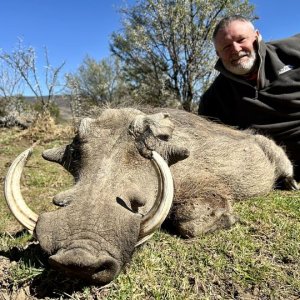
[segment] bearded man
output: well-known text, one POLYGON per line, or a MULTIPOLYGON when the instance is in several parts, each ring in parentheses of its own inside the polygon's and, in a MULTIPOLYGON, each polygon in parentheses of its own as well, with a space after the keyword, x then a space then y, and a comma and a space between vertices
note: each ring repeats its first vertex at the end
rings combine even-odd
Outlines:
POLYGON ((284 146, 289 157, 294 162, 296 179, 300 181, 300 34, 286 39, 266 43, 262 40, 261 36, 250 21, 241 16, 235 15, 220 20, 213 33, 213 40, 216 52, 219 58, 215 67, 220 73, 201 99, 198 113, 213 120, 237 127, 241 129, 251 128, 274 139, 279 144, 284 146))

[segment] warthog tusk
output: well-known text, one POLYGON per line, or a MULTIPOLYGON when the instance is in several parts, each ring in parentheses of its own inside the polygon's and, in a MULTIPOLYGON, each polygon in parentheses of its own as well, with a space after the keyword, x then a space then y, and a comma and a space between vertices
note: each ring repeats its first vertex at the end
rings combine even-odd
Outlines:
MULTIPOLYGON (((157 168, 160 180, 159 194, 153 206, 147 214, 142 218, 139 239, 136 246, 140 245, 150 238, 153 234, 155 230, 159 228, 164 221, 168 214, 172 205, 174 192, 174 186, 171 172, 167 164, 161 156, 157 152, 153 151, 152 156, 153 161, 157 168)), ((20 188, 20 181, 23 169, 32 152, 32 148, 29 148, 20 154, 13 162, 9 169, 5 179, 4 190, 5 198, 10 209, 15 218, 27 229, 31 232, 33 232, 39 216, 31 210, 26 204, 22 196, 20 188)))
POLYGON ((174 187, 172 175, 168 165, 164 159, 156 152, 152 150, 152 158, 158 169, 159 177, 161 178, 160 187, 160 192, 153 206, 147 214, 142 218, 139 239, 136 246, 140 245, 150 238, 153 234, 155 230, 159 228, 166 218, 171 208, 173 200, 174 192, 174 187))
POLYGON ((35 227, 38 217, 38 215, 31 210, 26 204, 22 196, 20 188, 20 181, 23 169, 28 159, 32 153, 33 148, 29 148, 23 152, 14 160, 9 169, 5 179, 4 186, 4 192, 5 198, 9 208, 16 219, 27 229, 32 233, 35 227))

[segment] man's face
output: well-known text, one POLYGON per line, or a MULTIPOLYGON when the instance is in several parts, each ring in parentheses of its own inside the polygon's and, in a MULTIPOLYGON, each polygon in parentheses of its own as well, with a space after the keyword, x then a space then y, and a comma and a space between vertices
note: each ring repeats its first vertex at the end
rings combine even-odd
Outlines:
POLYGON ((231 22, 226 28, 222 29, 218 32, 214 42, 216 51, 224 66, 227 70, 237 75, 245 75, 251 72, 255 66, 257 57, 257 55, 255 47, 256 41, 259 35, 258 31, 254 30, 250 23, 236 20, 231 22))

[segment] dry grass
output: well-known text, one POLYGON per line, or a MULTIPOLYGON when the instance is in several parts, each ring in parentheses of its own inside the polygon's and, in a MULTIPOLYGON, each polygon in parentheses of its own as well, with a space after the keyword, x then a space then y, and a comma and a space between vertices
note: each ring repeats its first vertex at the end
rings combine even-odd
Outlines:
MULTIPOLYGON (((103 287, 90 286, 82 282, 70 279, 50 269, 45 256, 29 234, 22 232, 20 227, 10 215, 1 194, 0 201, 0 299, 153 299, 240 299, 244 300, 251 299, 300 299, 300 192, 275 191, 266 197, 253 199, 235 204, 234 209, 240 217, 240 222, 230 229, 208 234, 192 240, 184 240, 162 230, 154 235, 153 239, 137 250, 130 265, 109 286, 103 287)), ((26 168, 22 184, 22 191, 30 206, 37 212, 53 209, 52 200, 53 195, 71 185, 73 180, 60 166, 44 161, 40 158, 41 150, 57 146, 68 141, 68 133, 52 124, 41 135, 39 131, 27 133, 16 130, 0 130, 0 158, 1 186, 8 167, 16 155, 31 145, 34 140, 41 140, 26 168)))
POLYGON ((43 114, 39 114, 35 121, 33 125, 28 128, 20 133, 20 137, 32 141, 39 141, 47 143, 48 142, 59 139, 66 139, 74 134, 74 127, 69 125, 64 125, 64 126, 56 124, 54 118, 47 112, 43 114))

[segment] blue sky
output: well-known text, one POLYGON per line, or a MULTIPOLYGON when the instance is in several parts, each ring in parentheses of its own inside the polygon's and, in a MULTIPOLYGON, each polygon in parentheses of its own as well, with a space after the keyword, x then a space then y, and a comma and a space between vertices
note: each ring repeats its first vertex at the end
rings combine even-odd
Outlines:
MULTIPOLYGON (((17 43, 18 38, 22 38, 25 45, 34 47, 38 54, 38 60, 42 60, 43 47, 47 46, 50 62, 53 66, 57 66, 64 61, 66 62, 63 72, 74 72, 82 62, 86 54, 98 60, 109 56, 109 41, 111 33, 121 29, 119 7, 126 4, 127 0, 4 0, 0 0, 0 49, 10 52, 17 43)), ((260 18, 255 24, 266 41, 283 38, 300 32, 300 24, 299 20, 300 0, 249 0, 256 5, 256 13, 260 18)), ((134 0, 130 0, 129 3, 134 3, 134 0)))
POLYGON ((250 0, 250 2, 256 6, 255 14, 261 18, 255 22, 256 27, 258 28, 263 37, 265 41, 280 39, 300 33, 300 0, 250 0))
POLYGON ((50 61, 54 66, 66 61, 65 72, 76 70, 86 55, 87 54, 97 59, 109 56, 109 42, 110 34, 120 28, 120 16, 117 10, 123 2, 123 0, 0 0, 0 44, 0 48, 9 51, 15 47, 19 38, 22 38, 24 45, 32 45, 41 56, 46 45, 49 55, 50 61))

